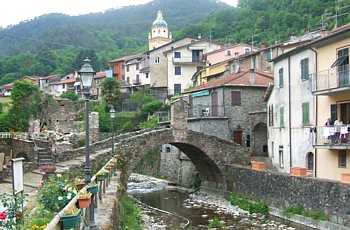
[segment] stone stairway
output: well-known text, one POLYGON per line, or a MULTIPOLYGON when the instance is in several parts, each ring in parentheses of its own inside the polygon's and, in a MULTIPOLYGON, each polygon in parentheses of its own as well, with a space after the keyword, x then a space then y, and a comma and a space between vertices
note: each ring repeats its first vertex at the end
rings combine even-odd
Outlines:
POLYGON ((52 151, 47 148, 41 148, 37 147, 37 154, 36 158, 38 165, 52 164, 54 163, 53 160, 51 152, 52 151))

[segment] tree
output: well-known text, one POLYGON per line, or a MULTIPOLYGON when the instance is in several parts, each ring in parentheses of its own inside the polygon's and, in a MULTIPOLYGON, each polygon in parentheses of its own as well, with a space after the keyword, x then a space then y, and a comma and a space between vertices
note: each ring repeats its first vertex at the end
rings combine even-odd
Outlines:
POLYGON ((149 87, 145 87, 138 91, 132 94, 130 98, 126 99, 126 104, 137 107, 138 110, 141 110, 141 107, 145 104, 153 101, 156 100, 151 94, 150 92, 150 88, 149 87))
POLYGON ((70 100, 73 101, 77 101, 79 98, 77 94, 72 90, 69 90, 65 92, 60 95, 61 98, 65 98, 70 100))
POLYGON ((29 127, 28 121, 30 117, 38 118, 40 115, 40 111, 41 93, 38 86, 31 82, 27 79, 21 79, 23 80, 18 80, 14 82, 11 94, 12 106, 9 110, 9 114, 11 121, 13 125, 13 128, 19 131, 27 131, 29 127))
POLYGON ((117 102, 120 98, 121 92, 120 94, 120 89, 119 82, 114 78, 107 78, 102 81, 101 90, 101 96, 104 101, 106 101, 106 106, 109 107, 113 105, 116 109, 117 107, 117 102))

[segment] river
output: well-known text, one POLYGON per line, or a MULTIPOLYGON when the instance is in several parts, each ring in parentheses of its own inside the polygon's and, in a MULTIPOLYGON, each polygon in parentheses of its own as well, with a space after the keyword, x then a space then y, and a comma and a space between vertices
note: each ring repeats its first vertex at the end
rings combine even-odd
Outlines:
POLYGON ((144 204, 166 212, 161 212, 148 208, 143 207, 145 224, 144 229, 167 229, 172 230, 189 228, 193 230, 208 229, 209 224, 214 220, 220 222, 224 229, 277 229, 281 230, 288 229, 294 229, 298 230, 305 229, 312 229, 270 216, 268 217, 258 214, 250 214, 232 205, 221 196, 197 192, 190 194, 188 189, 171 186, 168 186, 168 181, 140 175, 138 174, 133 174, 128 183, 128 193, 144 204))

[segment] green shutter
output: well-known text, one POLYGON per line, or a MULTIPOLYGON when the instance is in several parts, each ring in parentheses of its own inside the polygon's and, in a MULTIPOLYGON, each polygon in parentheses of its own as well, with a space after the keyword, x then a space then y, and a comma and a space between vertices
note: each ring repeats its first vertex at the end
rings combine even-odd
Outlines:
POLYGON ((304 80, 308 80, 309 78, 309 71, 308 58, 301 60, 301 79, 304 80))
POLYGON ((284 109, 282 106, 280 109, 280 126, 283 127, 284 127, 284 109))
POLYGON ((302 106, 302 121, 303 125, 308 125, 310 124, 309 111, 309 103, 307 102, 308 103, 303 103, 302 106))
POLYGON ((279 71, 279 86, 282 87, 284 85, 283 80, 283 68, 280 68, 279 71))

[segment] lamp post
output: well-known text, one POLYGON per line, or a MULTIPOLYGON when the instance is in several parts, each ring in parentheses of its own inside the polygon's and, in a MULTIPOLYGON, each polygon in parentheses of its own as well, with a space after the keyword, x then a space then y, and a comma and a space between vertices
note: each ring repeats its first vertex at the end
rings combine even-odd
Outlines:
MULTIPOLYGON (((77 72, 80 76, 82 87, 83 92, 85 96, 86 121, 85 142, 85 165, 84 169, 85 177, 85 184, 89 184, 91 181, 91 169, 89 151, 89 107, 90 93, 90 89, 92 86, 93 80, 95 73, 95 72, 90 64, 90 59, 86 58, 83 65, 79 71, 77 72)), ((89 221, 90 219, 89 227, 91 227, 87 229, 92 229, 92 228, 97 226, 94 219, 94 202, 91 202, 90 206, 89 207, 89 221)), ((91 198, 93 200, 94 196, 93 194, 91 198)))
POLYGON ((114 120, 116 111, 115 110, 113 105, 112 104, 110 111, 109 110, 112 126, 112 157, 114 157, 114 120))

